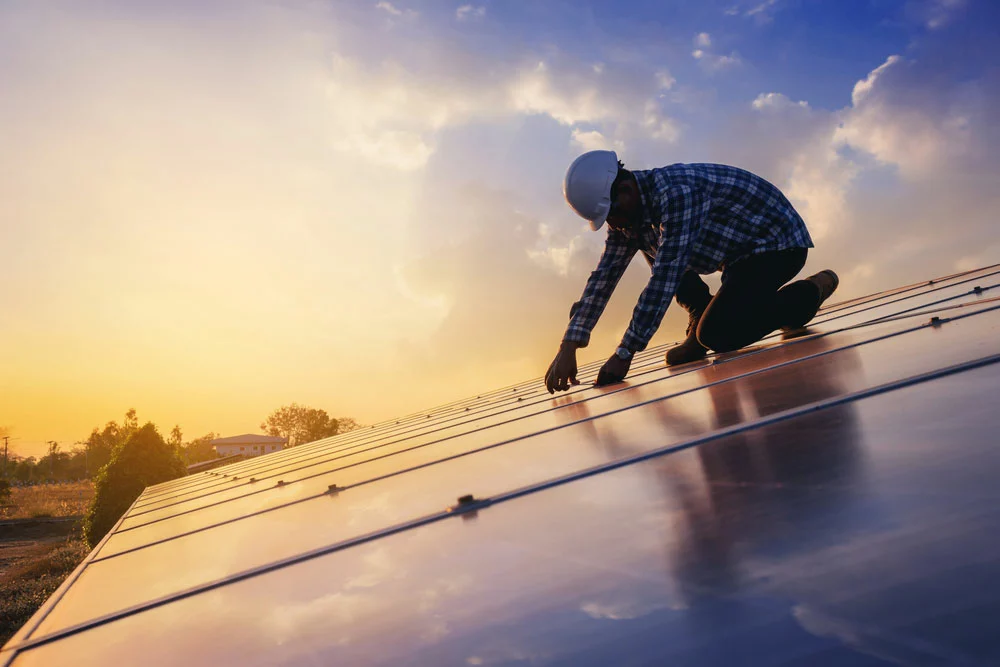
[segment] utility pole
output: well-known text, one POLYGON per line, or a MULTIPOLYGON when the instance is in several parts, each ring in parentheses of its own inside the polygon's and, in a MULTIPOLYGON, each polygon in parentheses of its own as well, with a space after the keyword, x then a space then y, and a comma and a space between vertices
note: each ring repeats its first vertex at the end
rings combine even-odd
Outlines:
POLYGON ((58 449, 58 442, 54 441, 47 441, 49 448, 50 470, 50 481, 54 481, 54 461, 56 453, 58 449))
POLYGON ((3 436, 4 442, 4 457, 3 474, 3 478, 6 480, 7 476, 8 446, 9 436, 3 436))

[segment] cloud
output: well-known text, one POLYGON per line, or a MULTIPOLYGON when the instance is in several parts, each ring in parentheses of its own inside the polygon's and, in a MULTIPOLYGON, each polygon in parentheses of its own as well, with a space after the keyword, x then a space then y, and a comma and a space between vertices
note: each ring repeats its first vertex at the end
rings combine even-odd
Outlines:
POLYGON ((806 101, 801 101, 794 102, 782 93, 771 93, 761 94, 753 101, 751 105, 754 110, 763 112, 784 110, 793 107, 799 107, 807 110, 810 107, 806 101))
POLYGON ((850 105, 834 111, 813 108, 805 101, 795 101, 780 93, 762 93, 749 105, 750 115, 734 117, 733 125, 718 138, 726 158, 747 166, 778 184, 804 216, 818 244, 809 263, 833 266, 842 272, 842 289, 857 294, 895 282, 905 282, 999 261, 997 244, 982 244, 995 230, 990 212, 1000 206, 1000 195, 988 184, 1000 178, 1000 135, 994 121, 1000 102, 1000 78, 991 62, 969 62, 956 42, 975 44, 988 39, 980 29, 950 30, 950 26, 933 32, 906 57, 890 55, 854 84, 850 105))
POLYGON ((678 130, 675 122, 664 113, 658 95, 672 86, 674 81, 667 71, 656 71, 638 75, 621 66, 604 66, 599 72, 570 60, 563 60, 555 62, 539 61, 533 67, 523 70, 511 81, 509 103, 512 109, 522 113, 543 113, 568 126, 606 122, 614 126, 637 126, 646 130, 654 130, 657 138, 669 141, 676 138, 678 130))
POLYGON ((755 5, 746 11, 744 15, 750 17, 756 17, 761 20, 769 20, 771 13, 780 0, 765 0, 765 1, 755 5))
POLYGON ((872 70, 865 79, 858 81, 855 85, 852 91, 852 103, 856 108, 870 92, 878 78, 886 69, 897 63, 902 59, 897 55, 892 55, 887 58, 886 62, 872 70))
POLYGON ((470 20, 481 19, 485 16, 486 10, 486 6, 474 6, 470 4, 459 6, 456 12, 456 19, 460 21, 466 21, 470 20))
POLYGON ((720 139, 728 144, 727 152, 741 164, 771 180, 780 187, 807 222, 814 241, 820 242, 843 230, 847 216, 847 189, 856 173, 854 165, 838 153, 833 137, 839 120, 835 113, 812 109, 806 101, 794 101, 780 93, 765 93, 757 96, 749 106, 750 113, 739 117, 732 128, 720 139))
POLYGON ((391 3, 383 0, 376 4, 376 8, 380 9, 392 15, 397 16, 402 16, 402 11, 398 9, 391 3))
POLYGON ((679 138, 680 126, 666 111, 667 100, 662 97, 676 82, 667 69, 611 62, 595 65, 558 52, 539 59, 480 60, 475 56, 456 52, 448 45, 421 46, 422 55, 412 54, 411 45, 402 38, 376 57, 341 51, 332 56, 327 84, 332 141, 339 150, 355 154, 371 163, 406 171, 421 170, 435 150, 442 130, 471 123, 502 122, 505 118, 545 115, 576 132, 598 131, 621 144, 635 137, 649 137, 669 143, 679 138))
MULTIPOLYGON (((1000 209, 997 112, 1000 87, 989 2, 952 6, 948 20, 920 30, 904 52, 882 54, 844 95, 851 103, 829 111, 769 82, 734 104, 699 81, 678 83, 671 73, 693 48, 697 64, 711 73, 738 65, 738 54, 724 55, 724 32, 674 34, 673 49, 618 43, 595 28, 593 49, 551 42, 549 25, 514 44, 496 11, 475 32, 456 30, 457 5, 407 21, 408 2, 387 3, 207 3, 213 21, 182 3, 62 3, 1 3, 0 52, 7 103, 1 106, 0 219, 27 221, 1 233, 10 256, 6 269, 21 289, 0 295, 5 311, 15 313, 1 336, 11 350, 44 339, 44 356, 26 356, 10 377, 30 381, 40 358, 78 375, 53 379, 62 386, 113 385, 114 360, 129 359, 127 386, 106 401, 123 401, 132 390, 172 408, 189 431, 237 429, 248 410, 271 410, 289 385, 321 402, 335 395, 345 411, 368 420, 542 373, 604 240, 569 212, 559 192, 564 167, 581 150, 614 147, 631 167, 711 159, 749 167, 780 186, 806 218, 818 245, 809 262, 842 270, 844 293, 906 282, 996 258, 994 211, 1000 209), (194 409, 170 402, 205 390, 197 371, 226 378, 260 357, 258 395, 210 395, 215 410, 198 425, 194 409), (419 382, 420 394, 384 392, 386 381, 419 382), (283 327, 238 327, 263 315, 283 327), (105 348, 77 354, 91 337, 106 341, 105 348), (78 322, 85 333, 68 334, 65 322, 78 322)), ((613 350, 649 273, 639 259, 623 280, 586 353, 596 358, 613 350)), ((740 4, 740 12, 755 19, 780 9, 777 3, 740 4)), ((679 332, 678 308, 669 309, 660 342, 679 332)))
POLYGON ((410 9, 401 10, 392 3, 385 0, 381 0, 374 6, 378 9, 394 17, 401 18, 416 18, 419 14, 416 10, 410 9))
POLYGON ((838 141, 871 154, 881 163, 892 165, 909 176, 939 170, 942 165, 970 151, 974 140, 974 118, 981 113, 975 91, 959 85, 950 85, 949 95, 942 95, 925 83, 945 84, 941 81, 916 82, 921 66, 893 55, 855 85, 852 95, 852 106, 837 134, 838 141))
POLYGON ((617 620, 630 620, 643 617, 655 612, 667 609, 679 610, 684 606, 680 604, 664 602, 661 598, 655 601, 636 599, 634 600, 618 600, 611 602, 587 602, 581 605, 580 610, 588 616, 594 619, 617 620))
POLYGON ((943 28, 953 20, 958 12, 966 6, 966 0, 924 0, 916 4, 916 11, 921 17, 928 29, 935 30, 943 28))
POLYGON ((613 149, 612 143, 600 132, 596 130, 585 131, 579 128, 575 128, 572 134, 572 140, 582 151, 601 150, 606 150, 613 149))
POLYGON ((743 64, 738 54, 733 52, 729 55, 723 55, 715 53, 711 50, 712 42, 710 34, 703 32, 696 35, 694 39, 694 44, 696 48, 691 52, 692 57, 710 72, 715 72, 734 67, 743 64))
POLYGON ((757 24, 764 24, 768 23, 772 20, 777 6, 781 0, 765 0, 762 2, 755 0, 748 2, 742 0, 724 10, 724 16, 742 16, 746 18, 752 18, 757 24))

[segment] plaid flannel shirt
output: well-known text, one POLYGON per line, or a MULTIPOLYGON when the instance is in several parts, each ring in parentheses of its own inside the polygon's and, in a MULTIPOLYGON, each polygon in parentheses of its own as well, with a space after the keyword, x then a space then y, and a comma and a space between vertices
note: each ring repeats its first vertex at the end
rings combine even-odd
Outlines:
POLYGON ((575 305, 563 340, 587 346, 591 333, 618 282, 637 251, 642 251, 653 274, 635 306, 630 324, 620 344, 634 352, 644 349, 658 328, 685 270, 690 269, 702 274, 712 273, 750 255, 792 248, 811 248, 813 244, 804 222, 788 200, 773 184, 745 170, 719 164, 675 164, 662 168, 632 172, 637 180, 642 202, 642 225, 638 231, 608 228, 605 249, 595 271, 591 273, 581 298, 575 305))

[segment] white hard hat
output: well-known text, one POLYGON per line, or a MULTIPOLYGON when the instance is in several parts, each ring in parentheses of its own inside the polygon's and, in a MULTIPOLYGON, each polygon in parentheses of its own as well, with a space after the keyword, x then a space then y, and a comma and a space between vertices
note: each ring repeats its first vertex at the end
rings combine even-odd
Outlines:
POLYGON ((606 220, 611 208, 611 187, 618 173, 618 157, 614 151, 594 150, 581 155, 573 161, 566 173, 563 190, 567 201, 577 214, 588 220, 593 231, 600 229, 606 220))

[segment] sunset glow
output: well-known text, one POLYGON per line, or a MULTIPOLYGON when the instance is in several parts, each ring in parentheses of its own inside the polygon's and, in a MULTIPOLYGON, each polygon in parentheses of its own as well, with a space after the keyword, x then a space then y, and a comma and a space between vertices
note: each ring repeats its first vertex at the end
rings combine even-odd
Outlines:
MULTIPOLYGON (((254 432, 269 412, 293 401, 370 423, 543 374, 604 241, 566 207, 560 188, 572 157, 590 148, 614 147, 631 168, 713 160, 752 169, 782 188, 804 217, 817 244, 805 269, 835 268, 842 278, 838 299, 999 261, 996 104, 1000 92, 994 36, 998 10, 985 0, 933 0, 817 5, 782 2, 630 3, 627 15, 608 2, 572 11, 554 3, 100 2, 14 0, 0 4, 0 415, 15 452, 38 456, 53 439, 67 449, 131 407, 166 433, 177 423, 187 438, 254 432)), ((627 274, 580 362, 608 357, 620 337, 649 270, 637 259, 627 274)), ((678 339, 686 318, 674 307, 652 343, 678 339)))

